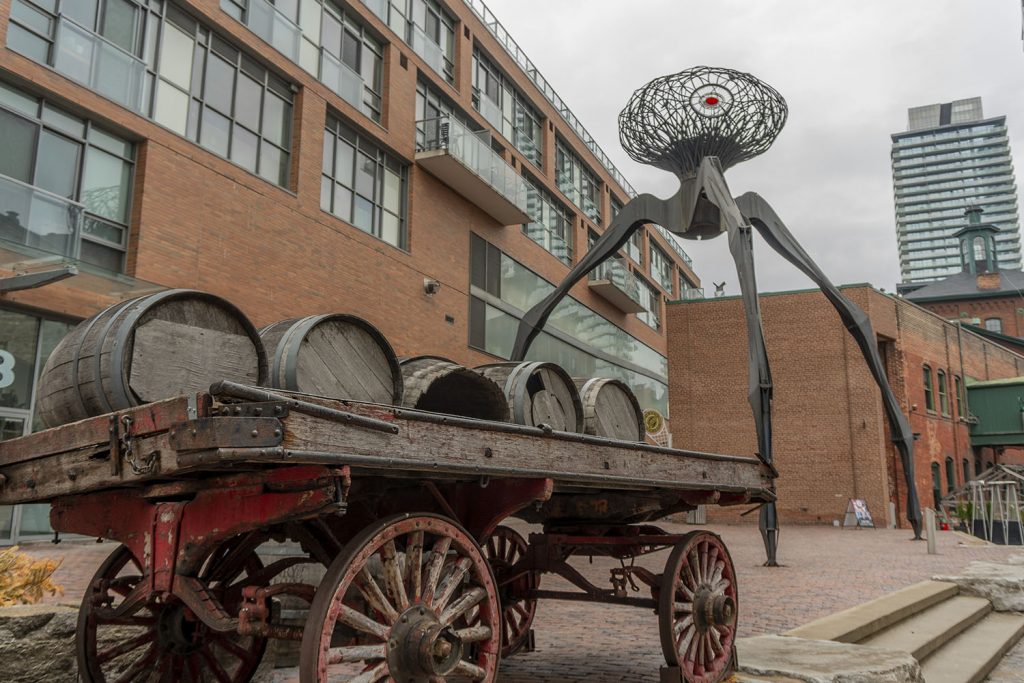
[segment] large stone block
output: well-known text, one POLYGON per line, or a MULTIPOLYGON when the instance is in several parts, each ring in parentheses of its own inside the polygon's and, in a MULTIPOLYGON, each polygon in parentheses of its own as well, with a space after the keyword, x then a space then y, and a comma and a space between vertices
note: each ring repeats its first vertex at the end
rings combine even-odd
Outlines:
POLYGON ((739 680, 752 682, 764 680, 809 683, 925 683, 918 662, 908 653, 859 645, 779 636, 760 636, 739 639, 737 643, 739 680))
POLYGON ((995 611, 1003 611, 1024 612, 1024 564, 1002 564, 979 561, 974 561, 958 574, 933 578, 937 580, 957 583, 962 594, 977 596, 989 599, 995 611))
POLYGON ((0 681, 7 683, 76 683, 77 672, 74 654, 74 624, 77 617, 77 610, 71 607, 56 605, 22 605, 0 608, 0 681))

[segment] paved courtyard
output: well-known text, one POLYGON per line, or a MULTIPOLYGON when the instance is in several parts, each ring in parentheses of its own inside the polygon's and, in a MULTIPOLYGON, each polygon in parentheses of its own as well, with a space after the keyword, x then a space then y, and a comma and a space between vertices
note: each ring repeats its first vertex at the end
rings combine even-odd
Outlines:
MULTIPOLYGON (((711 526, 724 540, 732 554, 739 580, 740 636, 777 633, 941 573, 957 570, 973 560, 1004 561, 1021 549, 987 547, 954 532, 941 532, 938 541, 939 555, 928 556, 925 542, 911 542, 908 530, 843 530, 831 527, 788 527, 780 538, 780 568, 765 568, 760 532, 753 526, 711 526)), ((501 680, 506 683, 609 683, 613 681, 656 681, 661 660, 656 614, 643 609, 568 602, 547 602, 540 605, 535 623, 537 651, 518 655, 503 663, 501 680)), ((56 579, 66 587, 66 594, 53 601, 76 602, 99 561, 114 547, 110 544, 67 542, 55 547, 44 543, 24 548, 35 556, 65 557, 56 579)), ((992 678, 1000 683, 1024 681, 1024 646, 1019 645, 992 678)), ((607 585, 608 569, 618 563, 595 557, 594 562, 576 561, 576 567, 598 585, 607 585)), ((667 558, 667 551, 645 557, 638 563, 659 572, 667 558)), ((546 577, 542 586, 547 589, 569 588, 561 579, 546 577)), ((294 671, 279 670, 278 683, 297 681, 294 671)), ((695 527, 668 523, 661 526, 671 531, 684 532, 695 527)), ((529 527, 518 525, 524 533, 529 527)))

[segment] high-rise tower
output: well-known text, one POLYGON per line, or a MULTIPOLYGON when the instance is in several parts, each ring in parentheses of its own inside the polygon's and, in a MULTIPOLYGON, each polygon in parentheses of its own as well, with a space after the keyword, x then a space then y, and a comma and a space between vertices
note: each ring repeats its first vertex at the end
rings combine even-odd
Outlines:
POLYGON ((1000 228, 995 240, 998 263, 1002 268, 1014 270, 1021 268, 1020 230, 1016 187, 1007 133, 1005 116, 984 118, 980 96, 953 102, 916 107, 908 109, 908 131, 892 134, 892 161, 897 231, 903 292, 912 290, 914 283, 933 281, 961 271, 961 261, 956 233, 967 226, 965 210, 969 205, 983 208, 987 221, 1000 228))

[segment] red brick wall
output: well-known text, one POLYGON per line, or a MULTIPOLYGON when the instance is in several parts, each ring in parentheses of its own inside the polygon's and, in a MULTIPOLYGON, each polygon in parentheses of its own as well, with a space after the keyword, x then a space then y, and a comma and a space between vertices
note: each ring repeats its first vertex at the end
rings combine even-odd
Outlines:
POLYGON ((1024 296, 1008 297, 1004 296, 985 299, 977 299, 939 303, 926 302, 919 305, 946 319, 955 320, 963 318, 980 318, 979 326, 984 326, 985 319, 992 318, 1001 318, 1003 325, 1003 334, 1018 337, 1024 337, 1024 296))
MULTIPOLYGON (((818 291, 761 296, 761 306, 774 383, 774 430, 780 516, 784 522, 829 522, 842 517, 848 498, 865 498, 878 524, 889 518, 889 500, 898 501, 897 518, 904 517, 906 486, 884 416, 880 395, 861 354, 830 305, 818 291)), ((885 357, 891 385, 908 414, 913 431, 922 434, 914 447, 917 489, 923 505, 931 505, 931 462, 940 462, 942 492, 946 493, 945 457, 954 458, 956 485, 963 484, 962 459, 967 458, 974 470, 967 425, 958 419, 952 376, 961 373, 961 353, 964 376, 985 380, 1024 374, 1024 358, 963 330, 909 303, 880 294, 867 286, 844 288, 844 293, 868 313, 885 357), (936 411, 925 410, 922 363, 932 366, 933 382, 940 367, 948 374, 949 416, 942 414, 935 385, 936 411)), ((747 346, 741 303, 736 297, 675 304, 669 307, 670 396, 674 445, 684 448, 750 455, 756 450, 756 439, 746 394, 747 346)), ((712 518, 735 519, 735 511, 711 511, 712 518)))

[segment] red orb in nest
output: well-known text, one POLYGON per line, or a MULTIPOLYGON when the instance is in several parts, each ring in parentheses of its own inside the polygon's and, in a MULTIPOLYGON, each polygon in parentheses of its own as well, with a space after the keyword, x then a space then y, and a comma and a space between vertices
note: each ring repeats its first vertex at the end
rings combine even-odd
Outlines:
POLYGON ((705 104, 712 106, 716 106, 720 101, 717 96, 712 95, 705 98, 705 104))

